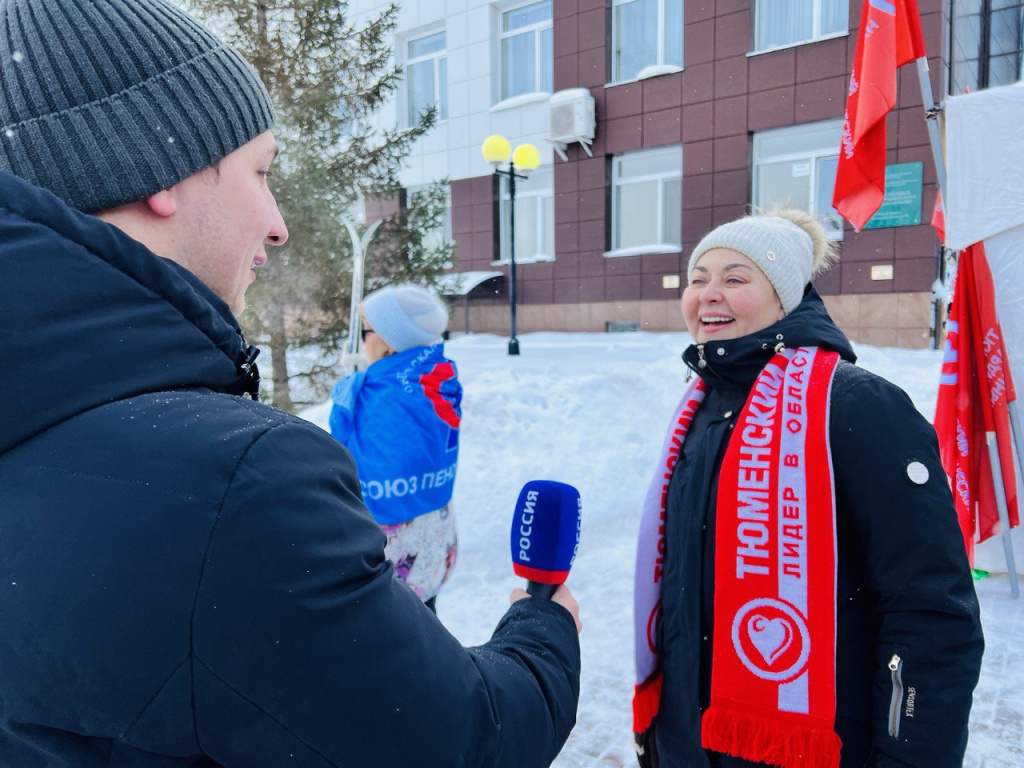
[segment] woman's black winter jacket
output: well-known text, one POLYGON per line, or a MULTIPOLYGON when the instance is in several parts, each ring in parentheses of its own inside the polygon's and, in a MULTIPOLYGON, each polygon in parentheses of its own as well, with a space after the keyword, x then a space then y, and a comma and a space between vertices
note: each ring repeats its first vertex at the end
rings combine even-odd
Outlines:
POLYGON ((814 345, 837 351, 842 358, 833 380, 829 429, 835 477, 838 552, 836 673, 837 695, 836 730, 843 742, 841 768, 879 767, 951 768, 962 765, 972 693, 978 678, 983 647, 978 605, 948 483, 940 464, 935 433, 904 392, 887 381, 856 366, 851 346, 829 317, 814 288, 809 288, 800 306, 777 324, 744 338, 689 347, 683 359, 711 386, 687 436, 668 491, 661 636, 664 679, 661 709, 653 727, 654 750, 659 768, 743 767, 754 763, 705 752, 700 745, 700 717, 709 704, 712 661, 715 522, 718 472, 732 427, 756 378, 780 342, 791 348, 814 345), (923 484, 908 476, 908 464, 923 463, 929 476, 923 484), (898 656, 902 686, 896 685, 890 663, 898 656), (707 367, 697 367, 702 355, 707 367))

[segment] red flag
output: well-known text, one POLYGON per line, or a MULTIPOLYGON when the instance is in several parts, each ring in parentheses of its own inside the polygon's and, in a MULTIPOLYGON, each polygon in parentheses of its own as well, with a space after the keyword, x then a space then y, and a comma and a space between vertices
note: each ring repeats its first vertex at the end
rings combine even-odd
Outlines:
MULTIPOLYGON (((1016 399, 1009 367, 1006 363, 1006 356, 1001 327, 996 316, 994 286, 983 244, 978 243, 965 250, 971 270, 971 284, 974 300, 967 303, 971 312, 972 342, 975 348, 973 354, 979 373, 981 410, 987 432, 995 432, 1009 519, 1011 529, 1020 525, 1017 503, 1017 484, 1008 409, 1009 402, 1016 399)), ((998 515, 993 503, 992 509, 979 508, 979 542, 997 533, 998 515)))
POLYGON ((994 482, 985 433, 995 431, 1002 472, 1002 479, 1011 527, 1019 525, 1015 473, 1007 406, 1015 397, 1003 346, 1000 326, 996 320, 992 279, 981 245, 976 245, 961 252, 953 300, 947 325, 947 336, 937 403, 935 423, 943 466, 952 483, 955 504, 969 557, 973 563, 973 545, 1000 532, 994 482))
POLYGON ((881 205, 884 195, 886 144, 886 116, 896 104, 897 69, 905 63, 926 56, 916 0, 864 0, 853 71, 851 76, 832 206, 859 231, 881 205))
POLYGON ((964 342, 965 332, 969 331, 969 317, 964 310, 965 272, 961 271, 958 276, 946 326, 946 338, 934 424, 938 436, 941 461, 952 486, 955 506, 969 560, 973 564, 976 524, 974 512, 977 483, 977 457, 984 455, 984 433, 976 428, 974 401, 971 396, 973 385, 973 371, 970 361, 972 346, 964 342))
POLYGON ((945 235, 944 212, 941 190, 938 190, 930 224, 935 229, 940 242, 945 243, 945 235))

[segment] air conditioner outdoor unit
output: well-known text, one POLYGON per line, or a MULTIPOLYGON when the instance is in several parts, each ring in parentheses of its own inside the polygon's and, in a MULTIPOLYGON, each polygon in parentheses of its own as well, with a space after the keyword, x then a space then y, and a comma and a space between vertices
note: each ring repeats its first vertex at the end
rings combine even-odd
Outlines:
POLYGON ((565 151, 568 144, 580 141, 589 156, 591 143, 595 134, 595 100, 587 88, 572 88, 557 92, 551 96, 549 103, 550 107, 550 134, 548 138, 563 159, 568 160, 565 151))

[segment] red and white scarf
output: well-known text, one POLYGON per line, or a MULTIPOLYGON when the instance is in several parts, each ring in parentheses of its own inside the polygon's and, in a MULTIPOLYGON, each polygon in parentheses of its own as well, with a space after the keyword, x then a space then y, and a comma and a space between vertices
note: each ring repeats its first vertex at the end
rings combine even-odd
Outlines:
MULTIPOLYGON (((774 356, 761 372, 736 423, 719 473, 716 529, 713 660, 711 702, 702 719, 702 745, 707 749, 784 767, 838 768, 841 743, 835 731, 836 542, 834 486, 828 434, 830 389, 839 354, 811 347, 784 351, 774 356)), ((693 416, 704 397, 705 385, 699 379, 684 396, 674 416, 654 478, 646 496, 639 535, 634 600, 636 684, 633 704, 635 733, 645 732, 658 712, 662 682, 657 643, 668 484, 693 416)))

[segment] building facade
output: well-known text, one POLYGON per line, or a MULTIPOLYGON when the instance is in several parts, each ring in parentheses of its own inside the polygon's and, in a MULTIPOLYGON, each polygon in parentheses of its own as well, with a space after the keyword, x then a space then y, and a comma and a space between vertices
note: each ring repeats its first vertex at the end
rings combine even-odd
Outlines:
MULTIPOLYGON (((509 204, 507 180, 499 180, 481 154, 481 142, 494 132, 541 150, 541 165, 517 184, 514 205, 519 331, 682 330, 679 306, 689 252, 708 230, 757 206, 793 205, 816 214, 841 246, 842 260, 815 281, 832 315, 852 340, 880 346, 924 347, 932 343, 933 288, 940 275, 941 246, 929 224, 938 189, 916 68, 909 64, 900 71, 897 104, 888 119, 888 158, 897 206, 858 234, 832 211, 831 202, 849 79, 855 52, 861 7, 857 0, 717 0, 406 0, 400 12, 394 51, 406 77, 397 98, 379 117, 381 125, 407 125, 424 106, 437 105, 440 122, 416 147, 402 180, 410 190, 437 178, 450 178, 450 236, 457 245, 452 272, 460 274, 464 308, 453 320, 453 329, 508 333, 509 204), (555 145, 550 138, 569 138, 552 112, 566 102, 576 109, 578 139, 555 145)), ((947 94, 1018 79, 1021 74, 1021 1, 918 0, 935 100, 947 94)), ((385 2, 356 0, 349 5, 356 19, 381 12, 385 2)))

